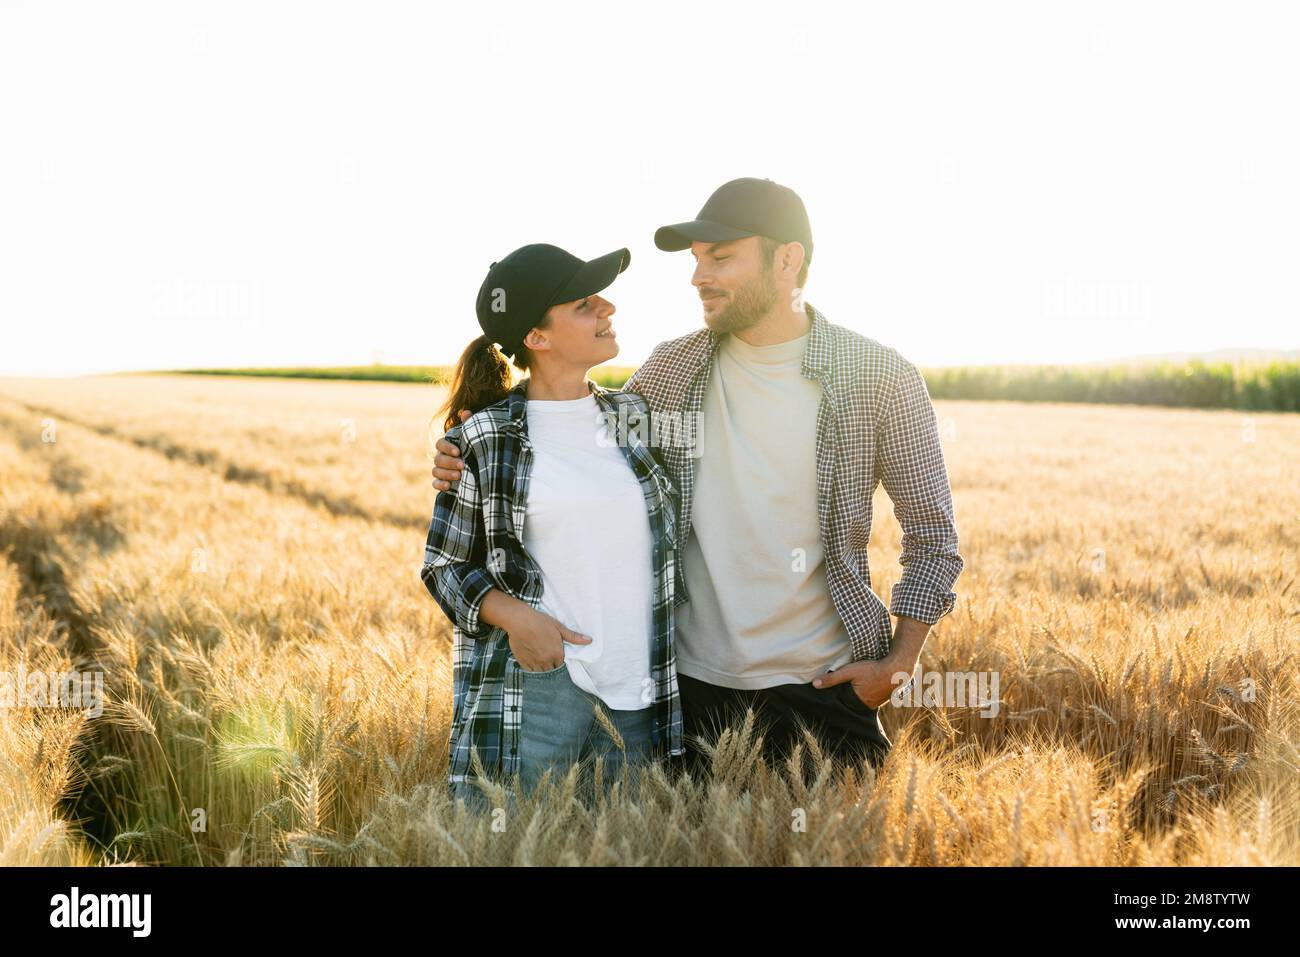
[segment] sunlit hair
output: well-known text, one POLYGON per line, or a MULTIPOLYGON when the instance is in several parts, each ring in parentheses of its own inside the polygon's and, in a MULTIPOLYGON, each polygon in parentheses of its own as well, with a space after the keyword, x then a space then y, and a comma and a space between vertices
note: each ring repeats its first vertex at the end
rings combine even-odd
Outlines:
MULTIPOLYGON (((455 368, 446 401, 436 410, 435 417, 444 416, 443 429, 448 430, 460 422, 459 411, 465 409, 474 413, 504 398, 515 383, 510 368, 510 361, 521 371, 528 371, 532 358, 530 350, 521 343, 512 361, 484 334, 471 342, 461 355, 455 368)), ((545 329, 551 324, 549 310, 534 328, 545 329)))

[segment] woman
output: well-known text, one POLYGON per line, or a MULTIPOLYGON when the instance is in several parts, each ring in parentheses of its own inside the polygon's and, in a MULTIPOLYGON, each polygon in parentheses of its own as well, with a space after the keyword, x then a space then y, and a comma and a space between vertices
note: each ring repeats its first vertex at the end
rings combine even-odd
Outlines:
POLYGON ((627 248, 586 262, 551 244, 523 246, 491 266, 477 297, 476 312, 484 335, 472 342, 459 360, 445 406, 447 437, 463 450, 464 474, 455 489, 438 494, 426 544, 422 580, 454 625, 453 717, 450 735, 449 783, 453 794, 480 803, 474 777, 519 777, 522 789, 529 793, 549 767, 566 773, 570 764, 602 758, 607 769, 684 752, 673 637, 676 491, 640 431, 627 425, 649 411, 636 393, 604 389, 588 378, 590 368, 619 354, 611 319, 616 307, 599 295, 631 261, 627 248), (505 356, 529 374, 514 388, 505 356), (458 423, 462 408, 475 413, 458 423))

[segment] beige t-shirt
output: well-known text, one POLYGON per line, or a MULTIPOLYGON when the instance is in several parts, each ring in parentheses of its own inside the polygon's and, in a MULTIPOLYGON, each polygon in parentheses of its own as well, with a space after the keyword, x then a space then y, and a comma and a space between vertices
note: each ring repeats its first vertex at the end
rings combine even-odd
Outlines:
POLYGON ((678 669, 681 674, 721 686, 752 689, 808 682, 828 668, 839 667, 853 659, 848 633, 834 607, 827 584, 818 519, 816 479, 816 422, 822 391, 819 381, 803 377, 800 370, 809 335, 774 345, 752 346, 730 334, 721 340, 703 400, 701 431, 702 453, 696 461, 691 537, 682 558, 689 600, 676 611, 678 669))

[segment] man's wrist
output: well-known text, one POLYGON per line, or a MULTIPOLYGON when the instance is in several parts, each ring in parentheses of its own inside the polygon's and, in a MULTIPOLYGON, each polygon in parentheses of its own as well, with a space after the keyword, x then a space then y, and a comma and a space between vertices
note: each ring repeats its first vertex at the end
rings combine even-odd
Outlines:
POLYGON ((897 616, 897 623, 891 643, 890 653, 886 657, 886 661, 898 670, 911 673, 919 659, 925 641, 931 627, 928 623, 905 616, 897 616))

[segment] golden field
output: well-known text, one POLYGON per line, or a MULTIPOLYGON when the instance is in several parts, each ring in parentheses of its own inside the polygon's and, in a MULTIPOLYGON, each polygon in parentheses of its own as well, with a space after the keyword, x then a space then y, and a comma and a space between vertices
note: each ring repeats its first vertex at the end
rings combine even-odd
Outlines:
MULTIPOLYGON (((952 704, 880 709, 894 748, 882 771, 823 777, 810 788, 784 767, 763 766, 742 727, 722 736, 707 780, 677 780, 649 770, 632 802, 619 791, 590 809, 573 798, 574 776, 541 791, 512 817, 477 817, 453 805, 442 790, 450 709, 450 627, 418 578, 431 503, 428 425, 441 394, 418 384, 166 376, 0 381, 0 673, 103 671, 107 701, 100 717, 61 707, 0 706, 0 864, 873 864, 1300 865, 1300 719, 1295 660, 1300 617, 1300 414, 937 401, 965 562, 956 610, 933 629, 921 660, 925 671, 997 673, 1000 699, 996 716, 952 704)), ((873 585, 883 598, 898 575, 899 530, 881 489, 872 545, 873 585)))

